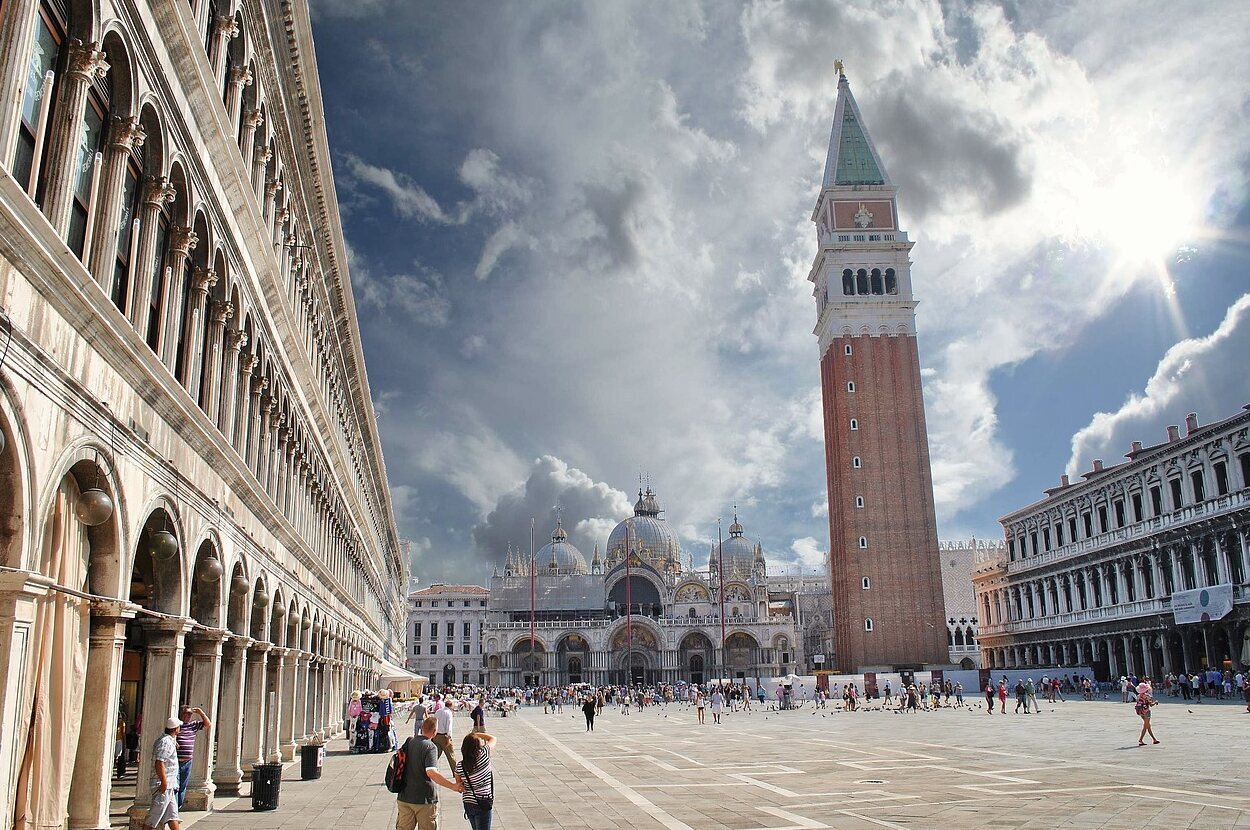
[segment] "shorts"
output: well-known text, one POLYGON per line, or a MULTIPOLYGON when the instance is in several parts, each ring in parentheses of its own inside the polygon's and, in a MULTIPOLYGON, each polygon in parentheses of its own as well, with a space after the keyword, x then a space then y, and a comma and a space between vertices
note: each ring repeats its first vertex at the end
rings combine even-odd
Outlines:
POLYGON ((153 791, 150 809, 144 821, 144 826, 151 828, 160 828, 165 826, 167 822, 180 820, 177 802, 177 790, 169 789, 164 792, 153 791))

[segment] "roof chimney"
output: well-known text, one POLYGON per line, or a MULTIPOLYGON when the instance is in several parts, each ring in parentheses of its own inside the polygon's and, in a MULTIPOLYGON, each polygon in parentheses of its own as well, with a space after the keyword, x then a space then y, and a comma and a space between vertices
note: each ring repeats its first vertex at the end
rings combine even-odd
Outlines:
POLYGON ((1101 472, 1103 469, 1103 463, 1102 459, 1093 459, 1093 472, 1101 472))
POLYGON ((1067 474, 1063 474, 1060 478, 1060 483, 1062 487, 1070 486, 1069 476, 1067 474))
POLYGON ((1169 443, 1179 440, 1179 427, 1176 425, 1169 425, 1167 428, 1168 439, 1169 443))
POLYGON ((1198 429, 1198 421, 1196 413, 1189 413, 1186 417, 1186 422, 1187 435, 1191 434, 1198 429))
POLYGON ((1131 452, 1136 453, 1140 452, 1142 449, 1142 441, 1133 441, 1131 444, 1131 452))

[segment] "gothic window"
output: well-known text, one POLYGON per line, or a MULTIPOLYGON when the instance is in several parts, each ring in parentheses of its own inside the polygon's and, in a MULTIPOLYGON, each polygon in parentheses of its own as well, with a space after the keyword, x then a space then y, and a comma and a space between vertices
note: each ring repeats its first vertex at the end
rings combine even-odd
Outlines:
POLYGON ((867 271, 864 269, 858 269, 856 276, 857 295, 869 295, 869 280, 867 271))
POLYGON ((870 280, 871 286, 871 294, 876 295, 880 295, 884 294, 884 288, 880 269, 873 268, 871 272, 871 276, 870 280))
POLYGON ((897 295, 898 291, 897 280, 895 270, 891 268, 885 269, 885 293, 889 295, 897 295))
POLYGON ((850 421, 850 427, 851 431, 858 431, 859 427, 857 419, 852 418, 850 421))
POLYGON ((854 469, 858 469, 862 467, 862 463, 860 457, 857 456, 852 459, 852 465, 854 469))
MULTIPOLYGON (((41 157, 47 146, 47 133, 53 122, 51 106, 55 99, 52 86, 44 87, 48 72, 65 71, 59 66, 67 23, 60 13, 63 8, 60 4, 45 1, 40 4, 30 58, 26 68, 16 150, 13 165, 13 175, 21 185, 31 191, 37 190, 30 187, 37 151, 41 157)), ((41 194, 36 193, 36 201, 42 202, 41 194)))
POLYGON ((845 295, 854 295, 855 291, 855 283, 852 269, 845 269, 842 273, 842 293, 845 295))
POLYGON ((873 632, 873 622, 871 618, 865 618, 864 623, 864 630, 867 632, 873 632))

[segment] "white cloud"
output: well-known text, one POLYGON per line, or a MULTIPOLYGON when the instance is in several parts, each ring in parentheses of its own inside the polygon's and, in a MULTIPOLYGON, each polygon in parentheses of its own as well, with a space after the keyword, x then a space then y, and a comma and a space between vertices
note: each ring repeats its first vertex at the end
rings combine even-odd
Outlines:
POLYGON ((1096 413, 1088 424, 1072 437, 1072 453, 1065 470, 1072 477, 1091 468, 1093 458, 1114 459, 1128 450, 1132 440, 1141 440, 1147 447, 1166 439, 1165 425, 1182 425, 1186 414, 1192 410, 1209 420, 1227 418, 1250 401, 1250 391, 1246 384, 1247 357, 1250 353, 1250 293, 1239 298, 1229 309, 1218 327, 1208 335, 1184 340, 1171 347, 1160 361, 1141 392, 1134 392, 1116 411, 1096 413))
POLYGON ((448 224, 459 221, 446 213, 433 197, 404 174, 368 163, 354 155, 347 155, 347 170, 359 180, 380 189, 390 200, 395 211, 403 217, 448 224))

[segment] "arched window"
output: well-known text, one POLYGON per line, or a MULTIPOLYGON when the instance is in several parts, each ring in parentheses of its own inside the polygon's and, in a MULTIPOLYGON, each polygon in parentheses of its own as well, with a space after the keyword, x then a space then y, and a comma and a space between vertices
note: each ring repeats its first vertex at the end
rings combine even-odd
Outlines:
POLYGON ((844 346, 844 353, 846 356, 850 356, 853 354, 852 345, 848 344, 844 346))
POLYGON ((864 508, 865 504, 865 499, 861 496, 856 496, 855 500, 855 504, 856 508, 864 508))
POLYGON ((693 619, 697 617, 696 609, 692 607, 689 610, 688 616, 693 619))
POLYGON ((856 276, 857 295, 865 295, 869 294, 869 280, 867 271, 864 269, 858 269, 856 276))
POLYGON ((855 383, 852 381, 848 381, 846 385, 846 391, 852 393, 856 391, 855 383))
POLYGON ((857 456, 852 458, 852 465, 854 469, 858 469, 862 467, 862 463, 860 457, 857 456))
POLYGON ((952 629, 948 628, 948 647, 953 647, 955 644, 955 636, 952 629))
POLYGON ((842 273, 842 293, 845 295, 854 295, 855 291, 855 283, 852 269, 845 269, 842 273))
POLYGON ((862 590, 870 590, 871 586, 870 577, 862 577, 861 584, 862 590))
POLYGON ((874 629, 873 622, 871 618, 865 618, 864 625, 864 630, 867 632, 872 632, 874 629))
POLYGON ((874 295, 882 295, 884 291, 882 276, 880 269, 873 268, 871 272, 871 293, 874 295))
POLYGON ((858 431, 859 427, 857 419, 853 418, 850 421, 850 431, 858 431))
POLYGON ((864 536, 860 536, 858 541, 858 545, 860 549, 867 549, 868 545, 868 539, 864 536))
POLYGON ((69 6, 45 1, 39 4, 31 54, 26 69, 26 79, 23 87, 17 144, 13 161, 12 172, 17 181, 41 203, 43 198, 31 181, 36 177, 42 180, 42 155, 47 146, 47 133, 52 125, 51 106, 55 98, 51 81, 64 72, 62 49, 69 23, 62 14, 69 6), (39 156, 40 169, 36 169, 36 156, 39 156))
POLYGON ((898 292, 897 279, 895 271, 892 267, 885 270, 885 290, 887 295, 896 295, 898 292))
POLYGON ((104 146, 105 126, 108 122, 112 95, 112 73, 108 73, 104 79, 96 80, 89 88, 84 114, 83 131, 76 151, 70 219, 67 240, 67 244, 81 260, 85 258, 86 235, 93 186, 97 180, 104 146))
POLYGON ((964 633, 962 628, 956 627, 954 631, 954 645, 958 647, 963 647, 965 644, 964 633))

